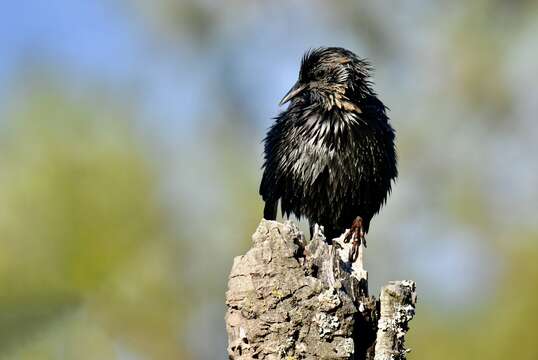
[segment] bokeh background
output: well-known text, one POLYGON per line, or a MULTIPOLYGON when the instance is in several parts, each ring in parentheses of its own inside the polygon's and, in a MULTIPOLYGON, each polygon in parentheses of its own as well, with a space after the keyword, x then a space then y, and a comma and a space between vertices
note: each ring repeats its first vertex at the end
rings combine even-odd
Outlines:
POLYGON ((257 193, 261 172, 263 135, 279 110, 277 102, 295 80, 303 51, 322 45, 345 46, 375 64, 375 86, 390 112, 397 133, 401 175, 386 208, 373 221, 366 260, 373 294, 390 279, 414 279, 418 282, 419 306, 407 343, 413 350, 408 359, 537 359, 538 285, 538 3, 534 1, 352 1, 134 0, 130 1, 32 0, 3 2, 0 19, 0 359, 225 359, 224 292, 233 257, 245 252, 261 216, 262 202, 257 193))

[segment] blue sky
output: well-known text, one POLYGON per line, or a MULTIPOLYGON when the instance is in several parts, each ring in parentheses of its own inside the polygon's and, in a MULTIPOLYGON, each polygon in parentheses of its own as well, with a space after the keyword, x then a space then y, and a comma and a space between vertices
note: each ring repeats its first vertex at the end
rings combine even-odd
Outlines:
POLYGON ((53 0, 45 1, 6 2, 0 14, 0 72, 5 79, 10 73, 18 68, 21 61, 28 61, 58 66, 61 70, 65 66, 76 73, 103 74, 112 77, 120 75, 131 67, 138 49, 135 40, 136 30, 123 15, 112 6, 105 6, 99 1, 78 1, 53 0))
POLYGON ((241 18, 240 24, 224 26, 201 58, 184 39, 174 39, 174 43, 161 44, 149 24, 128 10, 129 6, 120 2, 51 0, 47 1, 30 0, 23 2, 7 2, 0 13, 0 85, 5 90, 19 73, 41 67, 57 75, 70 87, 82 89, 95 83, 104 84, 112 89, 132 91, 144 100, 142 108, 151 119, 173 126, 187 125, 197 116, 202 116, 207 110, 198 99, 216 97, 211 91, 223 91, 213 85, 214 77, 225 76, 219 80, 235 88, 228 94, 249 97, 248 103, 238 99, 251 119, 266 128, 276 113, 279 98, 294 81, 299 60, 305 48, 326 44, 344 44, 349 35, 335 30, 327 31, 322 22, 313 26, 316 16, 308 11, 290 25, 289 19, 275 17, 274 21, 258 23, 255 16, 241 18), (275 53, 275 49, 279 49, 279 57, 275 53))
POLYGON ((142 98, 141 110, 146 111, 153 120, 160 119, 162 124, 168 122, 178 124, 183 122, 193 114, 186 116, 178 112, 192 110, 192 107, 178 106, 183 104, 168 97, 175 94, 181 99, 186 98, 181 93, 182 89, 176 81, 171 61, 164 56, 152 52, 151 40, 143 29, 135 23, 123 7, 114 2, 53 0, 48 2, 35 0, 23 2, 7 2, 0 14, 0 84, 2 89, 9 89, 19 77, 17 76, 28 71, 41 70, 52 73, 56 81, 61 81, 70 89, 85 91, 94 91, 93 86, 103 86, 112 93, 121 94, 118 99, 137 102, 142 98))

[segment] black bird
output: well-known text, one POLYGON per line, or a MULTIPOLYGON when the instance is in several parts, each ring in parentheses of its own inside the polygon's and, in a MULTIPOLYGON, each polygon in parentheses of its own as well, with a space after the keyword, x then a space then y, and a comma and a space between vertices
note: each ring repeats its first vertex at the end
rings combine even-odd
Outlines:
POLYGON ((259 191, 265 203, 264 219, 275 220, 277 213, 277 204, 280 199, 282 214, 289 217, 292 213, 298 217, 306 217, 310 223, 311 233, 314 224, 324 225, 325 237, 329 240, 339 236, 350 226, 350 231, 346 234, 345 241, 354 240, 349 256, 351 261, 356 261, 359 245, 368 231, 371 220, 385 202, 391 190, 391 185, 397 176, 397 159, 394 142, 395 133, 386 114, 387 108, 377 97, 370 80, 371 65, 347 49, 335 47, 324 47, 308 51, 303 57, 298 80, 281 101, 280 106, 289 102, 288 108, 279 114, 264 140, 265 159, 263 167, 264 171, 259 191))

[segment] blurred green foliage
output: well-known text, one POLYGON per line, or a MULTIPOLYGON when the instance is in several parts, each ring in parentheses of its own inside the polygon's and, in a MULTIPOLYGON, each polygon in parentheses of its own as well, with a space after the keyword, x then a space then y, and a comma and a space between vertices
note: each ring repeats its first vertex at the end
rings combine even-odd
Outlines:
POLYGON ((0 198, 0 247, 0 352, 4 357, 25 359, 58 358, 94 359, 113 358, 118 355, 118 341, 137 347, 158 358, 182 357, 181 346, 176 346, 177 320, 183 310, 182 301, 186 297, 181 288, 181 279, 173 275, 181 261, 180 241, 171 241, 167 217, 158 199, 158 176, 148 157, 147 146, 135 132, 129 119, 121 111, 75 100, 54 86, 32 91, 22 106, 16 106, 3 118, 7 119, 0 137, 0 198))
MULTIPOLYGON (((531 246, 517 251, 505 249, 509 265, 506 274, 499 279, 497 289, 486 305, 469 309, 461 308, 457 312, 440 308, 420 308, 407 339, 412 348, 411 359, 473 359, 477 358, 498 359, 516 358, 521 359, 538 359, 538 349, 534 346, 537 333, 535 326, 538 316, 536 309, 538 293, 538 265, 536 261, 538 254, 535 243, 531 246)), ((538 232, 525 235, 526 239, 536 240, 538 232)))

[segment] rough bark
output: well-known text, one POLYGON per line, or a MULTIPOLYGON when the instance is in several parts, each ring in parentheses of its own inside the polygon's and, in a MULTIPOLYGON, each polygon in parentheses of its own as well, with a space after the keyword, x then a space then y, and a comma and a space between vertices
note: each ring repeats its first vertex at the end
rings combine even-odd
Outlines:
POLYGON ((229 341, 228 352, 230 359, 285 359, 289 360, 308 359, 404 359, 406 351, 403 345, 404 336, 414 312, 415 298, 415 284, 411 281, 394 282, 383 288, 380 302, 368 295, 367 273, 362 267, 362 261, 351 264, 347 261, 349 245, 338 239, 329 246, 320 231, 315 231, 312 241, 306 242, 303 235, 294 224, 262 220, 253 237, 253 246, 245 255, 236 257, 230 274, 226 299, 227 308, 226 323, 229 341))
POLYGON ((382 289, 380 297, 380 317, 378 322, 377 339, 375 350, 375 360, 393 359, 398 360, 404 359, 407 352, 404 346, 404 337, 409 328, 408 324, 415 314, 416 294, 415 283, 411 281, 399 281, 397 282, 391 282, 382 289))

